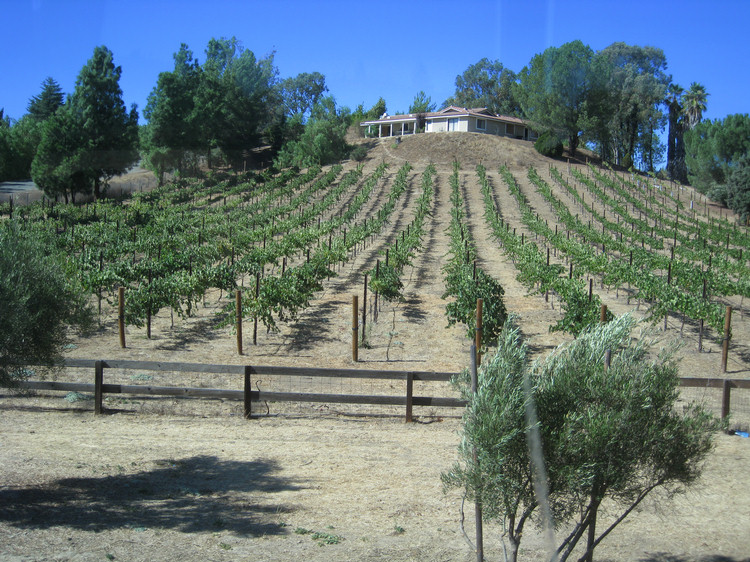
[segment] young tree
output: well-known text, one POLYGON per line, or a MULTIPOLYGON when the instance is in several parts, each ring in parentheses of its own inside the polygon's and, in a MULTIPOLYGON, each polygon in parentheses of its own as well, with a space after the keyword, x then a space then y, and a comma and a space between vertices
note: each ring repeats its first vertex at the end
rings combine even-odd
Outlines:
POLYGON ((625 314, 608 323, 596 326, 529 367, 526 360, 527 347, 514 320, 509 320, 501 333, 496 354, 481 366, 476 395, 467 391, 465 376, 460 382, 468 403, 458 463, 442 477, 446 486, 464 488, 469 499, 481 501, 485 518, 502 521, 510 544, 510 560, 515 561, 525 525, 541 510, 540 505, 547 506, 555 527, 568 526, 568 534, 558 543, 554 557, 564 562, 578 549, 581 561, 590 561, 599 543, 655 489, 662 488, 673 494, 699 477, 703 460, 711 450, 713 435, 721 423, 697 406, 677 409, 678 385, 674 346, 656 353, 655 342, 646 336, 636 340, 631 335, 638 322, 625 314), (618 507, 620 515, 606 521, 605 529, 599 528, 601 507, 605 505, 611 513, 618 507), (535 479, 539 478, 548 485, 546 495, 535 489, 535 479), (530 450, 540 450, 543 458, 533 459, 530 450), (607 350, 611 351, 611 365, 604 365, 607 350))
POLYGON ((66 276, 64 259, 55 251, 53 242, 42 239, 40 234, 31 235, 24 232, 17 225, 10 223, 0 227, 0 331, 0 386, 12 386, 26 375, 26 365, 33 364, 54 365, 60 361, 67 339, 67 327, 72 326, 87 327, 92 317, 81 288, 66 276))
POLYGON ((31 165, 31 176, 35 183, 50 198, 64 197, 67 204, 69 196, 74 202, 76 193, 90 193, 93 178, 90 170, 86 165, 84 147, 86 143, 79 123, 72 112, 70 107, 68 103, 43 122, 40 142, 31 165))
POLYGON ((98 198, 101 193, 102 185, 106 186, 109 179, 126 171, 138 160, 138 114, 134 104, 128 112, 122 99, 122 91, 119 85, 122 69, 114 64, 112 52, 105 46, 95 47, 93 56, 81 70, 77 78, 75 90, 69 101, 71 115, 80 132, 83 144, 80 148, 80 163, 83 167, 82 173, 91 178, 94 197, 98 198))
POLYGON ((424 91, 419 91, 415 96, 413 101, 409 108, 409 113, 414 114, 418 114, 432 112, 436 110, 436 104, 432 102, 431 97, 427 95, 424 91))

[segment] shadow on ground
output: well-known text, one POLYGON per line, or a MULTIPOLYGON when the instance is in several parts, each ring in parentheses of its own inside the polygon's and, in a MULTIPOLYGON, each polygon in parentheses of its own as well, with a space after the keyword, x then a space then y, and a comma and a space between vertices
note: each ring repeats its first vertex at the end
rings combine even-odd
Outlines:
POLYGON ((289 512, 290 507, 270 501, 256 503, 259 496, 266 498, 275 493, 302 489, 297 485, 275 474, 281 469, 275 461, 261 460, 249 462, 223 461, 213 456, 198 456, 178 460, 170 459, 155 461, 153 469, 132 474, 60 479, 43 485, 0 490, 0 520, 17 527, 42 529, 60 526, 95 532, 124 528, 137 530, 166 529, 187 533, 228 531, 241 536, 279 535, 286 533, 277 520, 278 514, 289 512))
POLYGON ((640 558, 639 562, 750 562, 750 558, 744 558, 742 559, 720 555, 713 555, 697 557, 691 557, 687 558, 666 553, 653 553, 644 558, 640 558))

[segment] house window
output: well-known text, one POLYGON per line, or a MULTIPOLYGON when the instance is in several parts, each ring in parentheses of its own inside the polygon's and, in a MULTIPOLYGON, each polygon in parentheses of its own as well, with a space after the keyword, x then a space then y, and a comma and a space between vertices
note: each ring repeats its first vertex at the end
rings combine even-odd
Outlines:
POLYGON ((506 133, 511 136, 513 136, 515 133, 514 129, 514 125, 510 124, 506 124, 506 133))
POLYGON ((447 123, 448 127, 448 131, 456 131, 458 130, 458 126, 459 120, 458 118, 449 118, 447 123))
POLYGON ((486 120, 482 119, 477 119, 476 124, 476 128, 479 130, 486 130, 486 120))

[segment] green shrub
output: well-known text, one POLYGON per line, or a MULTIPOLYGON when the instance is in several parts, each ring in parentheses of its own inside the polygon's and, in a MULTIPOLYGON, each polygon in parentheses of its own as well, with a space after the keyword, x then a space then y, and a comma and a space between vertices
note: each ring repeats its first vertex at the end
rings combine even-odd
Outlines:
POLYGON ((538 138, 534 145, 535 149, 542 155, 553 158, 558 158, 562 155, 563 149, 563 144, 552 132, 545 132, 538 138))
POLYGON ((363 145, 358 145, 351 150, 350 154, 350 158, 358 162, 364 160, 367 155, 367 148, 363 145))

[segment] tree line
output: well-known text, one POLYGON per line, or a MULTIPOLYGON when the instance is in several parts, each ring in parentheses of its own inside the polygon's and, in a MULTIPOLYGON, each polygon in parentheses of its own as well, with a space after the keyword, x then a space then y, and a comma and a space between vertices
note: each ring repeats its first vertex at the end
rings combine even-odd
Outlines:
POLYGON ((604 160, 620 166, 656 174, 658 164, 666 158, 666 166, 659 172, 661 177, 684 183, 690 183, 713 199, 727 205, 744 219, 750 214, 750 172, 747 168, 750 148, 750 118, 747 114, 733 115, 708 123, 702 121, 709 94, 701 83, 692 82, 687 90, 676 83, 667 72, 667 59, 662 49, 648 46, 644 47, 617 42, 598 52, 578 40, 537 53, 519 73, 507 68, 499 61, 483 58, 455 78, 455 93, 444 103, 468 107, 485 107, 497 114, 521 117, 540 133, 539 149, 549 155, 561 154, 564 142, 573 158, 579 146, 590 148, 604 160), (666 147, 657 135, 667 128, 666 147))
MULTIPOLYGON (((279 167, 330 163, 349 156, 364 157, 360 146, 353 155, 345 139, 347 127, 367 119, 377 119, 387 111, 383 97, 370 109, 338 107, 319 71, 281 79, 272 54, 260 59, 233 37, 209 40, 203 62, 183 43, 174 55, 174 68, 159 75, 143 113, 148 123, 138 128, 136 107, 126 110, 118 83, 122 72, 107 47, 98 47, 79 75, 74 91, 67 99, 52 77, 43 82, 41 94, 30 99, 28 113, 15 123, 0 111, 0 180, 32 177, 48 195, 74 198, 77 193, 98 193, 111 177, 122 173, 140 159, 163 182, 167 174, 194 174, 219 162, 239 170, 276 163, 279 167)), ((454 94, 443 103, 469 107, 486 107, 494 113, 524 118, 542 135, 537 146, 545 155, 560 155, 564 143, 573 158, 581 145, 594 150, 602 159, 617 165, 653 173, 666 157, 666 165, 659 174, 675 181, 691 184, 746 217, 750 211, 750 188, 747 169, 750 120, 746 113, 706 124, 701 121, 709 95, 704 86, 694 81, 687 90, 672 80, 664 53, 660 48, 635 46, 617 42, 598 52, 578 40, 537 53, 519 73, 485 57, 456 77, 454 94), (666 146, 657 134, 667 128, 666 146)), ((408 110, 421 115, 437 108, 429 96, 420 90, 408 110)))

